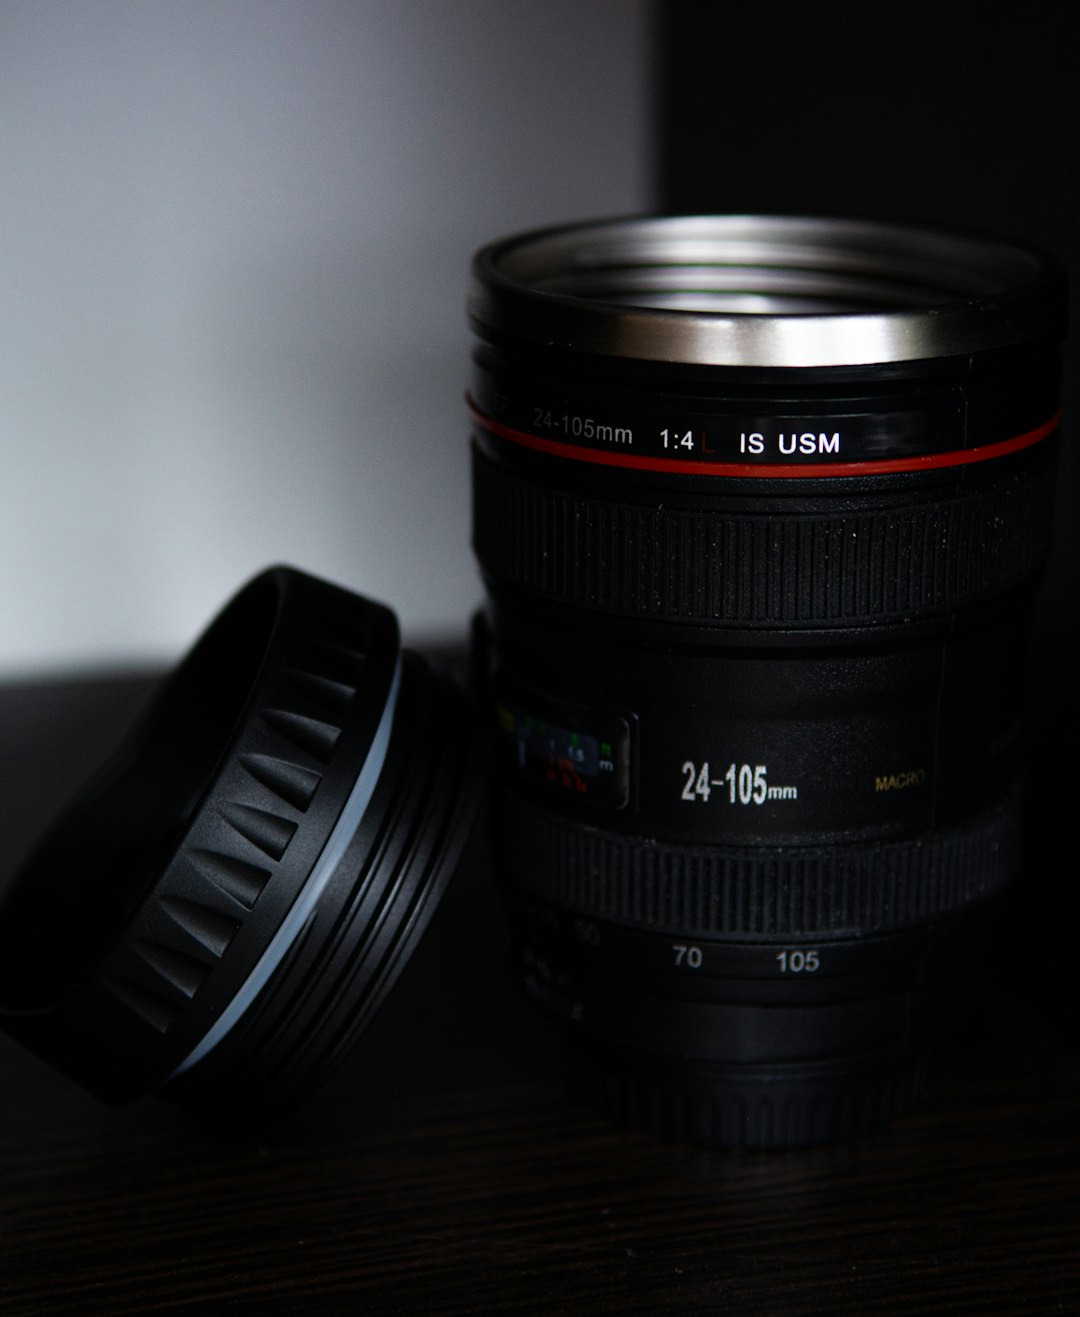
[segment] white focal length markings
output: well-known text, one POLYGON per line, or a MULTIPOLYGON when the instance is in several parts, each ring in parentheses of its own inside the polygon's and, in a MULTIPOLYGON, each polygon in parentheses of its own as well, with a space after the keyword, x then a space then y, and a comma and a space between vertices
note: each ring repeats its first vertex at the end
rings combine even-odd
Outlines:
POLYGON ((715 788, 720 799, 726 799, 730 804, 759 805, 774 801, 797 800, 799 791, 795 785, 769 785, 767 765, 757 765, 730 763, 720 777, 714 777, 707 761, 700 764, 688 760, 682 765, 683 783, 681 798, 691 803, 708 803, 715 788))
POLYGON ((534 429, 561 433, 569 437, 600 441, 605 443, 631 447, 634 441, 632 428, 597 421, 593 418, 555 412, 537 407, 533 409, 532 425, 534 429))
MULTIPOLYGON (((814 974, 821 968, 822 962, 821 954, 817 948, 790 948, 772 954, 778 973, 786 975, 801 975, 814 974)), ((705 963, 705 950, 698 944, 671 944, 670 949, 675 967, 681 969, 696 970, 702 968, 705 963)), ((762 948, 767 952, 769 948, 762 948)))

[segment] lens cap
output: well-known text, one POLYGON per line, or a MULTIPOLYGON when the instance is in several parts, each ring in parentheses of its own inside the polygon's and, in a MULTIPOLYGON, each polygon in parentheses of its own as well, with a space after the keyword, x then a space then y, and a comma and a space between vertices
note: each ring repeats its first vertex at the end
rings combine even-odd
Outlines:
POLYGON ((382 1002, 428 925, 471 831, 483 783, 480 735, 465 692, 416 653, 401 650, 396 619, 390 609, 285 566, 258 575, 229 602, 163 686, 120 750, 13 879, 0 912, 0 1021, 8 1032, 102 1098, 119 1103, 157 1089, 179 1102, 228 1106, 257 1094, 263 1107, 295 1106, 334 1069, 382 1002))

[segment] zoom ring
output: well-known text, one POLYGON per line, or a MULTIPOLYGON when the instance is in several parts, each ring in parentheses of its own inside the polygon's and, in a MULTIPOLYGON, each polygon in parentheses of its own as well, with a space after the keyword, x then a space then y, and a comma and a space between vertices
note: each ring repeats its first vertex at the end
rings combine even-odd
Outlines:
POLYGON ((749 626, 815 626, 891 621, 965 605, 1011 588, 1036 572, 1048 549, 1053 469, 1045 461, 963 496, 895 508, 816 515, 747 515, 613 500, 554 490, 511 473, 474 453, 474 546, 484 571, 495 581, 574 606, 630 616, 749 626))
POLYGON ((505 792, 500 813, 503 851, 518 887, 581 914, 639 927, 733 938, 759 938, 854 933, 866 935, 905 927, 963 908, 1001 889, 1017 871, 1020 854, 1018 798, 966 825, 908 840, 813 847, 708 847, 637 838, 561 820, 505 792))

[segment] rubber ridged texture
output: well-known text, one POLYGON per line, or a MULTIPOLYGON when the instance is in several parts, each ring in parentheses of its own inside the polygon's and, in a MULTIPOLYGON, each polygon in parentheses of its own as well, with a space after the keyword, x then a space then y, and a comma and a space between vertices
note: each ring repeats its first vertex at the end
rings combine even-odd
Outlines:
POLYGON ((639 838, 567 822, 504 792, 497 812, 499 853, 516 886, 575 912, 642 928, 733 938, 805 936, 856 932, 864 935, 906 927, 967 906, 1002 889, 1018 869, 1020 857, 1020 811, 1018 798, 969 824, 903 841, 876 841, 815 847, 709 847, 639 838))
POLYGON ((478 801, 483 769, 474 711, 461 690, 440 674, 433 674, 417 655, 406 653, 403 685, 387 763, 365 821, 291 951, 238 1024, 202 1062, 167 1086, 163 1095, 180 1103, 249 1114, 290 1108, 306 1100, 344 1058, 397 977, 431 917, 467 839, 478 801))
MULTIPOLYGON (((3 1021, 8 1031, 97 1094, 111 1101, 127 1101, 161 1082, 184 1059, 244 983, 311 869, 363 764, 388 694, 398 652, 397 624, 389 610, 289 569, 276 569, 250 585, 271 579, 283 598, 268 643, 267 655, 224 756, 175 846, 133 914, 89 974, 51 1010, 3 1021)), ((152 723, 137 745, 154 736, 152 723)))
POLYGON ((696 1077, 689 1068, 680 1068, 678 1079, 652 1068, 644 1061, 605 1062, 591 1053, 578 1059, 577 1081, 591 1102, 615 1120, 670 1139, 712 1147, 730 1147, 751 1150, 784 1149, 815 1146, 879 1131, 915 1104, 924 1086, 927 1064, 926 1055, 868 1070, 814 1076, 792 1073, 765 1078, 731 1073, 696 1077))
POLYGON ((495 581, 574 606, 628 616, 747 626, 818 626, 884 622, 963 606, 1007 590, 1038 571, 1049 546, 1054 464, 1042 460, 962 496, 879 510, 812 515, 791 512, 749 515, 680 507, 667 497, 650 504, 575 494, 514 474, 487 459, 474 445, 473 472, 474 548, 484 571, 495 581))

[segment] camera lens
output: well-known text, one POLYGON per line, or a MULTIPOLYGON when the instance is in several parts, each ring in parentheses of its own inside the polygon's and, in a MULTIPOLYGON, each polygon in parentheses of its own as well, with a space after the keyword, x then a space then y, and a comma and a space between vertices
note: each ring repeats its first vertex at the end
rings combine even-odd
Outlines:
POLYGON ((799 1146, 878 1129, 918 1098, 933 1026, 971 994, 986 916, 1020 866, 1021 702, 1030 606, 1050 540, 1065 309, 1064 274, 1050 256, 994 238, 875 222, 723 215, 616 220, 516 235, 477 254, 471 281, 474 546, 487 586, 480 659, 498 739, 496 857, 514 895, 527 991, 569 1022, 581 1075, 611 1114, 670 1136, 716 1145, 799 1146))

